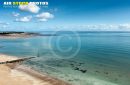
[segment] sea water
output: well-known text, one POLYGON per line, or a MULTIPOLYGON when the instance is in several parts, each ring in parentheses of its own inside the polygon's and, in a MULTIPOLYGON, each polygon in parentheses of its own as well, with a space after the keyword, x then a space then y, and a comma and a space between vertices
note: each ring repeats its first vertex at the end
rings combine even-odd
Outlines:
POLYGON ((49 75, 54 76, 65 81, 73 84, 74 85, 130 85, 130 33, 128 32, 71 32, 67 31, 69 32, 39 32, 43 34, 43 36, 39 36, 27 38, 9 39, 0 39, 0 53, 21 57, 27 57, 36 56, 36 58, 25 62, 24 64, 26 64, 39 71, 39 72, 46 73, 49 75), (55 35, 50 35, 50 34, 54 34, 55 35))

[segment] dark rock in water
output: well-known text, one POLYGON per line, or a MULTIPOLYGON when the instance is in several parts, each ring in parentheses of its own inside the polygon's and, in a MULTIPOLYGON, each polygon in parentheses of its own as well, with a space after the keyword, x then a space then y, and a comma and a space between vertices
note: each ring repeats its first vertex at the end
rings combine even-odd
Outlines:
POLYGON ((75 67, 74 70, 79 70, 79 68, 77 67, 75 67))
POLYGON ((71 63, 70 65, 73 66, 75 65, 71 63))
POLYGON ((81 64, 77 65, 80 66, 81 66, 81 64))
POLYGON ((110 73, 107 72, 103 72, 108 75, 110 73))
POLYGON ((79 63, 80 65, 85 63, 79 63))
POLYGON ((80 62, 78 66, 81 66, 83 64, 81 63, 80 62))
POLYGON ((95 71, 97 73, 101 73, 99 71, 95 71))
POLYGON ((74 81, 70 79, 69 79, 68 81, 74 81))
POLYGON ((88 71, 86 70, 81 69, 80 71, 83 73, 86 73, 88 71))
POLYGON ((79 81, 81 79, 76 79, 78 78, 74 79, 75 81, 79 81))

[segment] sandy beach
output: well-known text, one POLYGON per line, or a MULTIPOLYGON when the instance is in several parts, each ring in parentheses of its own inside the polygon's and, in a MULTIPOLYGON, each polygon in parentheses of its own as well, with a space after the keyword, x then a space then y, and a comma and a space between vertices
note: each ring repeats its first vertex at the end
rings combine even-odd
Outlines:
POLYGON ((37 36, 41 36, 41 34, 35 33, 21 32, 3 32, 1 33, 0 31, 0 38, 2 38, 6 39, 4 38, 8 39, 12 39, 23 38, 27 38, 37 36))
MULTIPOLYGON (((44 74, 44 75, 39 73, 36 71, 31 69, 31 68, 23 66, 24 65, 12 64, 1 64, 0 67, 1 71, 0 69, 0 85, 71 85, 63 81, 56 78, 54 78, 44 74)), ((0 62, 4 62, 5 61, 19 59, 16 57, 7 55, 1 54, 0 55, 0 62)))

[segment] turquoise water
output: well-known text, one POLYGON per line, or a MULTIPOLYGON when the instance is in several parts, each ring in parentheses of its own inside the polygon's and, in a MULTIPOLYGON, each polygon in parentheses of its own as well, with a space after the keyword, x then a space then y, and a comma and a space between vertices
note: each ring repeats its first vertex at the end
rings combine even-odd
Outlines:
MULTIPOLYGON (((130 33, 128 32, 109 32, 111 33, 103 32, 57 32, 55 36, 41 36, 29 38, 9 39, 0 39, 0 53, 2 53, 16 56, 21 57, 27 57, 40 55, 36 58, 27 62, 24 63, 40 71, 59 78, 71 83, 75 85, 130 85, 130 33)), ((40 33, 47 34, 51 34, 56 32, 42 32, 40 33)))

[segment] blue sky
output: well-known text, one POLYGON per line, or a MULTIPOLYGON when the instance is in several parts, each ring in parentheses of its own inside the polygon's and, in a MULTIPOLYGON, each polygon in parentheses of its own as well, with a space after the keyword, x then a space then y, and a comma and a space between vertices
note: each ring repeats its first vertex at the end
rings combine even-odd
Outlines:
MULTIPOLYGON (((30 10, 32 9, 26 10, 27 9, 22 10, 18 7, 13 8, 9 7, 5 7, 2 5, 1 5, 0 10, 0 15, 1 13, 0 20, 0 30, 44 30, 48 31, 53 30, 79 30, 83 31, 90 30, 123 30, 128 31, 130 28, 130 0, 44 0, 46 1, 50 4, 46 7, 39 7, 39 8, 38 12, 34 12, 30 10)), ((0 4, 4 4, 3 3, 2 1, 0 4)), ((37 1, 35 0, 30 0, 33 1, 37 1)), ((20 0, 18 1, 22 1, 24 0, 20 0)), ((18 0, 14 0, 16 1, 18 0)))

